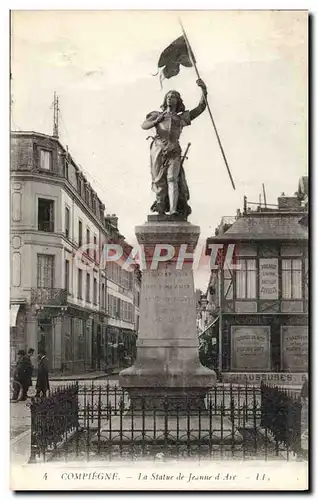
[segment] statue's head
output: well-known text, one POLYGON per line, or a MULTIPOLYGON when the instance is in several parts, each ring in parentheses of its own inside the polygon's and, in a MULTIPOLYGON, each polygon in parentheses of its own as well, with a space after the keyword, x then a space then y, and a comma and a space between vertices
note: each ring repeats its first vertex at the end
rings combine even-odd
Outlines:
POLYGON ((172 91, 167 92, 164 98, 164 99, 163 103, 161 107, 164 111, 166 109, 169 104, 177 113, 183 112, 185 111, 185 107, 182 99, 180 93, 174 90, 170 90, 172 91))

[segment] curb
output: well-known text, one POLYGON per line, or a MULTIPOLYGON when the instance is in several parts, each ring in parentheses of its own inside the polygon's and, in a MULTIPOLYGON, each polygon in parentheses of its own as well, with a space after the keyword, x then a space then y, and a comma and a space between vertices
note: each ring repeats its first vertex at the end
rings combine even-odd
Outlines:
POLYGON ((32 430, 28 429, 26 430, 14 437, 15 438, 10 439, 10 445, 14 445, 15 444, 25 437, 32 432, 30 431, 32 430))

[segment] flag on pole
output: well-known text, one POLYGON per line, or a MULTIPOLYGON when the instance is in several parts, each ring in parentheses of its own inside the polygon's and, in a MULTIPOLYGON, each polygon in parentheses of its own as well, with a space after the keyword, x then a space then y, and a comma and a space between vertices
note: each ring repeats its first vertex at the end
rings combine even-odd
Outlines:
POLYGON ((161 87, 163 79, 168 79, 178 74, 180 70, 180 65, 187 67, 193 67, 192 60, 194 63, 196 62, 193 54, 191 50, 191 58, 190 58, 186 41, 184 36, 180 36, 167 47, 162 53, 159 59, 158 64, 158 69, 162 68, 160 74, 160 81, 161 87))

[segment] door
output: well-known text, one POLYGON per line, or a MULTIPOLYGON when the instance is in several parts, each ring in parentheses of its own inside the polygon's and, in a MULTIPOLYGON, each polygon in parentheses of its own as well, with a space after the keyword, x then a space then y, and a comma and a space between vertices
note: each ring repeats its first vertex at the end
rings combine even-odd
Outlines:
POLYGON ((39 322, 38 329, 38 351, 44 351, 48 360, 49 370, 50 372, 52 369, 52 358, 53 360, 52 345, 53 326, 51 320, 45 320, 45 322, 39 322))

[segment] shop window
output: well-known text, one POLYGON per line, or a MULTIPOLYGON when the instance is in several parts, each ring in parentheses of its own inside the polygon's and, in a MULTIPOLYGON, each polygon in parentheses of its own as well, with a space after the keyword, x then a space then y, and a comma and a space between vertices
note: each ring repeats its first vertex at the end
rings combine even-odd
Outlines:
POLYGON ((82 361, 82 363, 85 359, 85 345, 84 326, 84 322, 82 319, 78 319, 77 340, 76 345, 77 343, 77 361, 82 361))
POLYGON ((64 337, 64 351, 65 361, 68 362, 72 362, 73 360, 73 338, 72 331, 67 331, 69 332, 65 332, 64 337))

